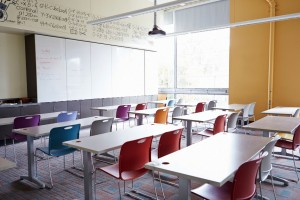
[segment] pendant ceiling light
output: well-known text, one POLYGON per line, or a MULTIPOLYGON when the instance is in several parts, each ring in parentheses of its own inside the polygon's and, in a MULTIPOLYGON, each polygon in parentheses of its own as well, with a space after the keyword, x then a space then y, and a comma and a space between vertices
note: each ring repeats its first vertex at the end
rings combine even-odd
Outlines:
MULTIPOLYGON (((158 13, 154 12, 154 25, 152 30, 148 32, 148 35, 166 35, 166 32, 162 30, 158 27, 156 23, 157 19, 156 20, 157 16, 157 14, 158 13)), ((156 6, 156 0, 154 0, 154 6, 156 6)))

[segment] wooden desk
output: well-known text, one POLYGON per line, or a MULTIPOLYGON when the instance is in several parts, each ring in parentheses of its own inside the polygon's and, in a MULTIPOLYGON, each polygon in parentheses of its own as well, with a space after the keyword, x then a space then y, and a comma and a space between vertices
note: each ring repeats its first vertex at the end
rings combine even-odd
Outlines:
POLYGON ((144 109, 145 110, 130 111, 127 113, 138 115, 137 121, 137 125, 142 125, 143 123, 143 116, 155 115, 155 114, 157 110, 168 108, 166 107, 158 107, 160 108, 144 109))
POLYGON ((175 117, 172 119, 186 121, 187 123, 187 139, 186 141, 188 146, 192 144, 192 122, 205 122, 210 121, 216 119, 219 115, 230 114, 232 113, 230 112, 218 110, 211 110, 207 111, 186 115, 175 117))
POLYGON ((81 128, 86 128, 90 126, 94 121, 102 119, 108 119, 111 117, 104 117, 96 116, 94 117, 84 118, 66 122, 56 123, 44 125, 33 127, 18 129, 14 129, 13 131, 20 134, 28 136, 27 137, 27 143, 28 165, 28 175, 26 176, 21 176, 20 178, 21 180, 25 179, 32 182, 36 184, 41 188, 45 188, 45 183, 41 182, 43 181, 38 180, 35 174, 34 153, 34 144, 33 142, 34 138, 42 136, 48 136, 52 128, 77 124, 81 124, 81 128))
POLYGON ((158 136, 166 132, 176 130, 184 127, 180 126, 168 125, 158 124, 146 124, 148 125, 137 126, 127 129, 112 132, 94 136, 82 138, 76 140, 65 142, 63 144, 70 147, 76 148, 83 151, 84 173, 84 184, 85 200, 95 200, 93 189, 92 166, 92 160, 91 153, 99 154, 115 149, 120 148, 125 142, 145 137, 152 136, 158 136))
POLYGON ((16 163, 10 161, 1 157, 0 158, 0 171, 6 170, 11 168, 16 167, 16 163))
MULTIPOLYGON (((99 116, 103 116, 103 111, 106 111, 117 110, 117 108, 121 105, 112 105, 114 106, 109 106, 95 107, 91 107, 91 110, 98 110, 99 112, 99 116)), ((121 104, 124 105, 131 105, 131 108, 134 108, 138 105, 136 104, 121 104)))
MULTIPOLYGON (((39 114, 41 118, 41 120, 55 119, 61 112, 53 112, 51 113, 47 113, 39 114)), ((7 118, 0 118, 0 126, 4 125, 8 125, 13 124, 14 120, 17 117, 11 117, 7 118)))
POLYGON ((242 127, 243 129, 252 130, 258 130, 263 131, 263 136, 266 137, 270 137, 270 133, 273 132, 278 132, 289 133, 293 134, 295 130, 300 124, 300 118, 291 117, 273 116, 267 116, 263 118, 242 127))
POLYGON ((179 177, 179 199, 190 199, 190 180, 191 180, 201 183, 208 183, 217 186, 221 186, 233 177, 240 165, 252 159, 271 141, 271 138, 266 138, 247 135, 227 133, 219 133, 215 135, 197 143, 156 160, 145 165, 146 168, 152 170, 174 175, 179 177))
POLYGON ((276 107, 272 108, 268 110, 263 111, 262 114, 275 115, 286 115, 291 116, 295 113, 298 108, 299 110, 299 107, 276 107))
POLYGON ((213 109, 223 110, 234 111, 238 111, 243 110, 246 105, 247 104, 230 104, 228 105, 224 105, 213 107, 213 109))

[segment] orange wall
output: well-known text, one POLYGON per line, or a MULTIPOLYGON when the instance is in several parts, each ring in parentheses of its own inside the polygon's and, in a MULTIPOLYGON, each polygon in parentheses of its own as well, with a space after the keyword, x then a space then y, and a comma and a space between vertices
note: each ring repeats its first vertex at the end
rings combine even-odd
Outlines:
MULTIPOLYGON (((259 113, 268 108, 268 88, 269 44, 269 23, 266 23, 235 28, 231 29, 230 44, 230 66, 229 89, 229 103, 245 103, 256 102, 255 114, 259 117, 264 117, 259 113)), ((300 106, 300 91, 295 95, 297 92, 296 76, 300 76, 300 19, 285 21, 275 23, 274 58, 273 95, 272 102, 273 107, 278 105, 285 106, 300 106)), ((231 23, 242 21, 269 17, 270 13, 270 8, 268 3, 264 0, 231 0, 231 23)), ((276 8, 276 15, 280 15, 300 12, 300 1, 296 0, 275 0, 277 5, 276 8)))

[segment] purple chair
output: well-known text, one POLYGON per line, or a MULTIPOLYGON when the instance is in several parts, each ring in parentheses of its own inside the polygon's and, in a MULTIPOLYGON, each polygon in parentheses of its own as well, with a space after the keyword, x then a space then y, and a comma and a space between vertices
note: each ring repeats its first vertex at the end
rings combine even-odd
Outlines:
POLYGON ((124 123, 125 121, 129 121, 129 115, 128 111, 130 110, 131 106, 132 105, 122 105, 118 106, 116 113, 116 119, 115 117, 114 121, 116 124, 116 131, 117 129, 117 123, 119 122, 123 122, 123 130, 124 128, 124 123))
MULTIPOLYGON (((13 129, 17 129, 31 127, 38 126, 40 122, 40 115, 33 115, 29 116, 23 116, 14 118, 13 129)), ((8 139, 12 139, 13 144, 13 148, 15 161, 17 163, 15 150, 15 146, 14 145, 15 141, 22 142, 20 141, 25 141, 27 140, 27 136, 16 133, 12 131, 12 133, 8 138, 8 139)), ((6 156, 6 137, 5 139, 5 158, 6 156)))

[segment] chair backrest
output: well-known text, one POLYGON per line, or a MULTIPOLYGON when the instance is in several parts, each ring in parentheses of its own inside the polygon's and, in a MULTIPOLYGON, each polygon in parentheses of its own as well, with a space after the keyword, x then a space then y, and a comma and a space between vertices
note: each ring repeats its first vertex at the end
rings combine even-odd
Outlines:
POLYGON ((74 111, 70 112, 61 112, 57 117, 57 122, 63 122, 75 120, 77 119, 77 115, 78 113, 77 111, 74 111))
POLYGON ((183 129, 179 129, 179 130, 172 131, 164 133, 160 138, 158 146, 158 158, 159 158, 174 152, 180 149, 181 135, 182 135, 183 129))
POLYGON ((224 114, 226 115, 221 115, 217 117, 214 123, 213 132, 213 134, 216 134, 221 132, 225 132, 226 116, 228 115, 224 114))
MULTIPOLYGON (((124 180, 123 174, 121 173, 128 171, 135 171, 144 170, 145 174, 148 171, 143 167, 146 163, 151 161, 151 145, 153 137, 154 136, 152 136, 144 138, 127 142, 123 144, 120 151, 119 162, 119 177, 124 180)), ((139 176, 144 174, 137 173, 139 174, 139 176)))
POLYGON ((213 100, 209 101, 209 102, 207 106, 207 110, 214 110, 211 108, 216 107, 217 101, 216 100, 213 100))
MULTIPOLYGON (((17 129, 31 127, 38 126, 40 123, 40 115, 27 115, 29 116, 25 116, 17 117, 15 118, 13 124, 13 129, 17 129)), ((27 136, 19 134, 12 132, 11 138, 18 141, 25 141, 27 137, 27 136)))
POLYGON ((163 109, 158 109, 155 114, 154 121, 154 123, 164 124, 168 124, 167 123, 169 108, 165 108, 163 109))
POLYGON ((172 116, 172 124, 175 124, 181 122, 181 120, 177 120, 173 119, 175 117, 181 116, 183 113, 183 107, 176 106, 173 110, 172 116))
POLYGON ((62 143, 66 141, 77 139, 79 138, 80 124, 75 124, 75 125, 59 127, 51 129, 49 136, 49 154, 53 156, 60 156, 68 154, 74 152, 76 149, 63 145, 62 143))
POLYGON ((174 107, 175 103, 175 101, 176 100, 173 99, 169 100, 167 106, 170 107, 174 107))
POLYGON ((252 102, 254 103, 250 103, 250 105, 248 113, 249 116, 253 116, 254 114, 254 113, 256 102, 252 102))
POLYGON ((112 124, 114 119, 112 118, 108 118, 110 119, 105 119, 94 121, 91 126, 90 132, 90 136, 96 135, 104 133, 111 132, 112 128, 112 124))
POLYGON ((261 180, 265 180, 272 169, 272 161, 271 163, 272 152, 276 143, 280 138, 280 136, 275 136, 272 140, 272 141, 267 144, 263 150, 264 152, 268 152, 268 155, 262 160, 260 170, 260 178, 261 180), (267 175, 264 175, 265 174, 267 175))
MULTIPOLYGON (((137 105, 135 109, 137 111, 138 110, 142 110, 147 109, 147 103, 141 103, 137 104, 137 105)), ((135 115, 135 118, 138 118, 138 115, 135 115)))
POLYGON ((294 133, 293 138, 293 143, 292 148, 295 150, 299 145, 300 147, 300 126, 298 126, 294 133))
POLYGON ((182 104, 183 102, 183 98, 180 98, 177 102, 177 104, 182 104))
POLYGON ((233 191, 232 189, 231 199, 250 199, 254 196, 256 188, 256 179, 259 167, 263 158, 268 154, 264 153, 262 157, 246 162, 239 167, 234 177, 233 182, 233 191))
POLYGON ((128 111, 130 111, 131 105, 122 105, 118 106, 116 113, 116 118, 121 118, 119 119, 127 120, 129 119, 129 115, 128 111))
POLYGON ((243 114, 243 118, 248 118, 249 116, 249 112, 251 105, 252 104, 248 104, 244 107, 243 111, 242 116, 243 114))
POLYGON ((195 113, 202 112, 205 110, 205 104, 207 103, 203 102, 199 102, 196 106, 195 113))
POLYGON ((236 112, 238 113, 232 113, 228 118, 226 129, 228 129, 225 131, 229 132, 231 130, 235 130, 237 126, 238 118, 240 114, 240 112, 236 112))
POLYGON ((293 117, 300 117, 299 115, 300 113, 300 109, 297 109, 293 115, 293 117))

